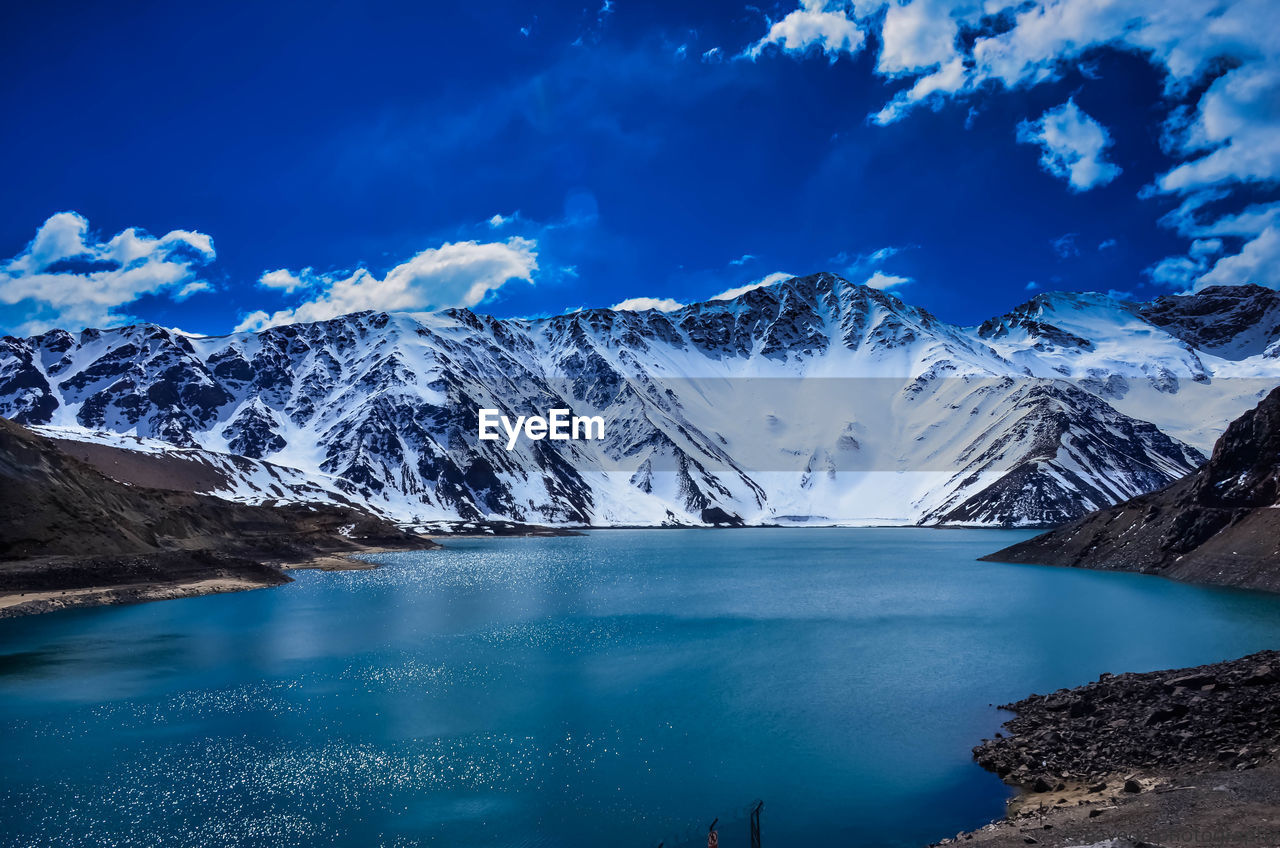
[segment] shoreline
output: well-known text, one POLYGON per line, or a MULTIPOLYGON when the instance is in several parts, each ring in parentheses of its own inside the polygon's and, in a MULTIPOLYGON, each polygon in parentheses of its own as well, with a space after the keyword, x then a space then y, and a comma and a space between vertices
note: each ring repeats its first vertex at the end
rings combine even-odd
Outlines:
POLYGON ((1280 845, 1280 764, 1270 763, 1249 771, 1216 771, 1188 774, 1173 772, 1142 779, 1142 792, 1128 793, 1113 786, 1089 799, 1082 798, 1064 805, 1027 806, 985 826, 933 843, 929 846, 980 845, 989 848, 1024 848, 1028 845, 1041 845, 1047 848, 1182 848, 1235 845, 1257 848, 1280 845))
MULTIPOLYGON (((379 546, 357 551, 349 551, 319 554, 306 559, 276 563, 285 572, 291 571, 314 570, 329 572, 373 570, 382 567, 381 563, 355 559, 356 556, 403 552, 420 549, 405 547, 379 546)), ((436 542, 436 537, 422 536, 426 540, 436 542)))
POLYGON ((39 556, 0 562, 0 620, 48 613, 69 609, 132 604, 272 588, 294 582, 288 572, 310 570, 329 572, 374 570, 382 567, 382 563, 356 558, 360 556, 441 548, 441 540, 474 538, 538 538, 554 536, 582 536, 583 532, 533 525, 526 525, 495 534, 479 533, 414 535, 412 545, 374 545, 353 549, 328 551, 291 559, 240 557, 204 549, 153 552, 128 556, 39 556), (83 579, 85 569, 110 573, 116 565, 127 564, 134 572, 141 563, 148 571, 173 566, 176 562, 197 572, 185 578, 157 577, 152 579, 86 583, 83 579), (59 572, 76 572, 70 580, 59 580, 59 572), (16 582, 20 585, 10 589, 3 584, 16 582), (27 586, 21 585, 23 576, 30 578, 27 586))
MULTIPOLYGON (((262 560, 223 556, 206 551, 173 551, 127 557, 38 557, 1 563, 0 568, 32 569, 32 584, 57 582, 58 572, 110 566, 125 561, 136 568, 141 563, 157 568, 179 561, 194 562, 204 566, 188 577, 94 583, 86 585, 40 586, 0 590, 0 619, 24 617, 70 609, 134 604, 271 588, 294 582, 287 572, 300 570, 339 571, 373 570, 382 566, 378 563, 354 559, 356 555, 396 552, 422 548, 378 546, 360 550, 325 553, 294 560, 262 560)), ((11 581, 14 574, 0 571, 11 581)))
POLYGON ((0 619, 22 617, 78 608, 133 604, 267 588, 284 583, 256 582, 248 579, 226 578, 209 578, 193 581, 107 586, 95 586, 72 589, 0 594, 0 619))
POLYGON ((1004 818, 932 845, 967 843, 1003 848, 1032 844, 1118 848, 1234 844, 1254 846, 1280 845, 1280 651, 1262 651, 1237 659, 1186 668, 1142 673, 1104 674, 1095 682, 1000 706, 1014 714, 994 739, 983 740, 973 751, 976 762, 1019 791, 1008 802, 1004 818))

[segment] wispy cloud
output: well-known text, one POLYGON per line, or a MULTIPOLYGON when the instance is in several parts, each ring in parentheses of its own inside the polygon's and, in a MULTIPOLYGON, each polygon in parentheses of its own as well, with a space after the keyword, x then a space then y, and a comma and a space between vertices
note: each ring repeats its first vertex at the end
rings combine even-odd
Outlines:
POLYGON ((1065 259, 1081 255, 1077 242, 1078 234, 1073 232, 1064 234, 1050 241, 1050 244, 1054 252, 1059 258, 1065 259))
POLYGON ((731 288, 723 291, 711 297, 710 300, 715 301, 731 300, 752 290, 790 279, 796 275, 786 272, 774 272, 741 286, 731 288))
POLYGON ((906 248, 895 246, 884 246, 873 251, 860 253, 841 252, 829 260, 831 268, 851 280, 874 278, 878 281, 901 280, 900 285, 910 281, 909 277, 888 273, 883 270, 883 265, 889 260, 903 252, 906 248))

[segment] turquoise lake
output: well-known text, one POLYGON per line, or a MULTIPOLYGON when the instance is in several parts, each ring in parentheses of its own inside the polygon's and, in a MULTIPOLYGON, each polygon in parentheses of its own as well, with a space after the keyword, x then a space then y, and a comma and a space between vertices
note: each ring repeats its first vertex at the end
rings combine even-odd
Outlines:
POLYGON ((972 762, 970 749, 1008 718, 992 705, 1121 672, 1199 664, 1280 646, 1280 597, 1195 587, 1143 576, 976 562, 975 558, 1030 535, 1024 531, 901 529, 602 530, 574 538, 453 540, 441 551, 380 555, 372 572, 296 572, 296 583, 276 589, 0 621, 0 844, 77 846, 376 845, 502 846, 705 845, 707 824, 719 817, 722 846, 747 846, 746 808, 763 798, 763 845, 920 846, 1001 815, 1008 789, 972 762))

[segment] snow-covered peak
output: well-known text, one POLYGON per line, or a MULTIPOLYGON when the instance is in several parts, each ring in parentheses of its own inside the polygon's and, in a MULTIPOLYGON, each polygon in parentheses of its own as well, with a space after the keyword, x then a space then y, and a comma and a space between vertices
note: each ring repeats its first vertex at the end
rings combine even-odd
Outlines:
POLYGON ((1192 346, 1226 359, 1239 360, 1263 354, 1280 340, 1280 292, 1252 284, 1240 286, 1213 286, 1191 295, 1177 295, 1163 296, 1138 307, 1139 313, 1148 321, 1163 328, 1192 346))
POLYGON ((1205 380, 1209 374, 1199 355, 1186 343, 1143 317, 1140 306, 1099 293, 1058 293, 1040 294, 1006 314, 983 322, 974 333, 1004 356, 1038 376, 1098 380, 1140 378, 1167 386, 1180 379, 1205 380))
POLYGON ((1006 345, 1020 344, 1041 350, 1056 349, 1090 350, 1097 341, 1133 332, 1141 322, 1136 320, 1132 305, 1103 294, 1092 292, 1053 292, 1039 294, 1005 314, 989 319, 978 327, 976 332, 979 337, 1006 345))

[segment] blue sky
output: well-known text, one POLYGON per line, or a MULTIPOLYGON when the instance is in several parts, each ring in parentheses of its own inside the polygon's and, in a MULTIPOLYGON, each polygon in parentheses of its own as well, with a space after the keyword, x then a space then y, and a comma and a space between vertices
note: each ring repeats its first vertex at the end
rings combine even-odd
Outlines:
POLYGON ((11 334, 145 320, 207 334, 372 308, 419 311, 461 304, 502 316, 547 314, 644 298, 666 305, 703 299, 783 273, 837 272, 887 288, 953 322, 975 323, 1044 290, 1112 290, 1142 299, 1217 283, 1280 284, 1280 47, 1275 0, 1069 0, 1017 4, 947 0, 666 4, 575 4, 269 3, 192 9, 183 4, 9 4, 0 15, 0 103, 10 127, 0 140, 0 329, 11 334))

